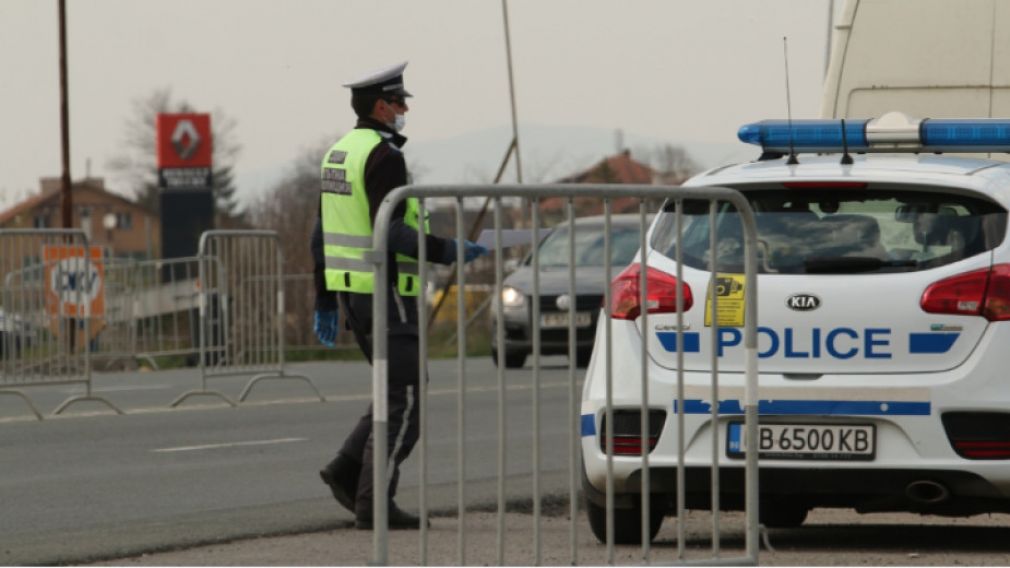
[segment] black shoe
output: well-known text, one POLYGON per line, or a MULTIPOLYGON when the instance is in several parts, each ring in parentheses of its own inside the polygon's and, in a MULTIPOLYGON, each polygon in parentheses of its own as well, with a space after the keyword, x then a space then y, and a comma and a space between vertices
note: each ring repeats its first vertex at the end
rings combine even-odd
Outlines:
POLYGON ((319 472, 322 481, 328 485, 336 501, 353 513, 355 509, 355 499, 361 465, 340 453, 337 458, 319 472))
MULTIPOLYGON (((419 530, 421 521, 419 517, 406 512, 401 509, 393 502, 391 501, 388 514, 388 528, 391 530, 419 530)), ((372 530, 373 526, 372 511, 370 505, 363 513, 358 513, 356 517, 355 528, 362 530, 372 530)), ((426 525, 430 527, 430 521, 426 525)))

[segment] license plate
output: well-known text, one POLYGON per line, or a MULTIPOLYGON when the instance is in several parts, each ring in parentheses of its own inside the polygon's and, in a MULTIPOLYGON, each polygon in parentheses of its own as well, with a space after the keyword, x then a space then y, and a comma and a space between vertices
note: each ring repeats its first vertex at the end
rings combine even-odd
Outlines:
MULTIPOLYGON (((837 424, 776 424, 759 424, 758 447, 760 458, 775 459, 819 460, 873 460, 875 453, 875 426, 868 424, 861 425, 837 424)), ((744 458, 748 445, 743 422, 730 422, 728 426, 726 455, 731 458, 744 458)))
MULTIPOLYGON (((556 313, 547 313, 541 314, 541 328, 567 328, 569 325, 569 312, 558 312, 556 313)), ((588 312, 576 312, 575 317, 575 325, 580 328, 589 326, 591 323, 591 314, 588 312)))

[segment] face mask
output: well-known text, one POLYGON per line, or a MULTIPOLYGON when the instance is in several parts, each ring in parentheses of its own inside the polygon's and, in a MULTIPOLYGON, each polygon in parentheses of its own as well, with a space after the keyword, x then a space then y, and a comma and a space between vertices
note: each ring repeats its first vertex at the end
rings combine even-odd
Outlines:
POLYGON ((396 132, 401 132, 405 126, 406 119, 404 114, 396 113, 393 124, 389 126, 396 132))

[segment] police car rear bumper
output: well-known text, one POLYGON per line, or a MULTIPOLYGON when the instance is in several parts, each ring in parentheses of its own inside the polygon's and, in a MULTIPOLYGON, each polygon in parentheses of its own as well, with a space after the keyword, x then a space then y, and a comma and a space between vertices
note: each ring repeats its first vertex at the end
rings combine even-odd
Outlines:
MULTIPOLYGON (((931 504, 931 513, 960 508, 1000 511, 1003 504, 972 504, 972 500, 1010 499, 1010 459, 978 460, 960 457, 943 425, 944 413, 1008 413, 1010 398, 1001 346, 1010 341, 1010 325, 992 324, 968 360, 945 372, 823 375, 813 380, 797 380, 777 373, 759 375, 761 423, 871 425, 875 433, 875 448, 871 460, 807 460, 761 459, 762 480, 768 480, 761 493, 778 486, 813 487, 811 499, 822 493, 838 493, 848 506, 895 508, 902 510, 921 510, 899 505, 908 497, 902 484, 922 480, 948 485, 951 504, 931 504), (886 499, 869 499, 873 495, 883 495, 886 499)), ((727 424, 742 421, 745 377, 742 373, 719 373, 720 416, 717 429, 711 428, 711 375, 706 372, 684 372, 685 400, 684 411, 685 466, 701 471, 711 469, 713 445, 718 449, 721 467, 742 476, 743 460, 729 457, 727 449, 727 424)), ((582 407, 582 449, 588 488, 605 489, 606 457, 601 450, 599 434, 606 397, 606 358, 603 326, 600 326, 593 361, 587 371, 582 407)), ((649 409, 665 412, 666 420, 650 459, 655 490, 665 492, 676 489, 670 483, 677 464, 677 373, 648 360, 649 409)), ((641 401, 641 342, 632 322, 613 321, 613 408, 638 411, 641 401)), ((614 458, 616 492, 630 496, 637 493, 640 458, 623 456, 614 458)), ((823 495, 817 503, 830 503, 830 495, 823 495)))
MULTIPOLYGON (((1010 499, 997 487, 976 473, 938 469, 883 469, 861 468, 840 470, 779 467, 765 467, 759 473, 759 484, 762 502, 772 504, 777 500, 803 504, 808 507, 854 508, 860 512, 906 511, 934 514, 959 516, 995 512, 1010 512, 1010 499)), ((711 509, 711 467, 685 467, 685 509, 711 509)), ((744 483, 744 469, 737 467, 722 467, 719 471, 721 509, 727 510, 743 510, 745 506, 744 483)), ((650 494, 666 496, 672 508, 676 505, 677 482, 676 467, 650 467, 650 494)), ((637 469, 627 476, 620 492, 615 492, 615 508, 628 509, 641 501, 641 470, 637 469)), ((605 485, 594 486, 583 471, 583 490, 587 498, 601 507, 606 505, 605 485)))

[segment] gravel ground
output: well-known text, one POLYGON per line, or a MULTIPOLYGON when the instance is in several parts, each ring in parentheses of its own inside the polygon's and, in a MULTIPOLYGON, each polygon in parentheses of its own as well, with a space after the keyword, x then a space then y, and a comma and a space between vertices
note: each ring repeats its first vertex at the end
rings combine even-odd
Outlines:
MULTIPOLYGON (((989 515, 960 519, 901 514, 858 515, 850 510, 814 510, 801 529, 773 530, 767 535, 774 550, 761 549, 760 565, 898 565, 903 566, 1010 565, 1010 515, 989 515)), ((328 532, 249 540, 108 561, 99 565, 198 566, 274 566, 366 565, 372 553, 372 533, 348 527, 328 532)), ((490 565, 496 562, 496 514, 485 512, 475 512, 467 514, 466 563, 470 565, 490 565)), ((518 512, 506 514, 506 564, 529 565, 533 562, 533 517, 518 512)), ((544 565, 569 565, 569 522, 565 515, 542 517, 540 530, 544 565)), ((428 558, 429 565, 458 565, 457 519, 449 517, 432 518, 428 558)), ((685 552, 688 559, 711 558, 711 516, 703 512, 689 512, 686 527, 685 552)), ((420 561, 418 532, 390 532, 390 562, 396 565, 416 565, 420 561)), ((738 513, 723 513, 722 556, 733 557, 743 553, 743 516, 738 513)), ((583 515, 578 521, 579 564, 606 565, 606 548, 595 541, 583 515)), ((652 563, 670 563, 677 560, 677 522, 668 517, 653 547, 651 558, 652 563)), ((616 547, 616 564, 641 564, 641 547, 616 547)))

